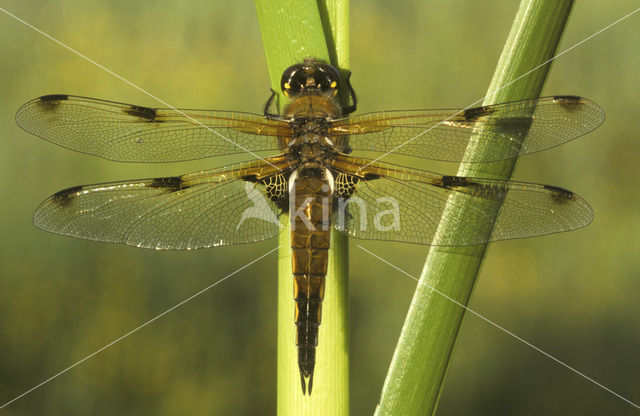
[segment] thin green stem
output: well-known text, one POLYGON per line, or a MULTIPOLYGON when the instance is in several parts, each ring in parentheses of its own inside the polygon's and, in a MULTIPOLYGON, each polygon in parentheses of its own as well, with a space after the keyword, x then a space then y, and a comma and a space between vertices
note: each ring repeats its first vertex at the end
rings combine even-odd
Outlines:
MULTIPOLYGON (((381 400, 375 415, 415 415, 434 414, 464 315, 465 310, 431 289, 436 289, 465 306, 469 303, 486 249, 486 245, 469 247, 431 247, 417 288, 415 293, 383 388, 381 400)), ((485 100, 484 105, 539 96, 549 69, 549 64, 544 66, 519 80, 510 84, 516 78, 554 56, 573 4, 573 0, 523 0, 518 11, 485 100)), ((509 179, 516 161, 461 165, 458 176, 477 176, 509 179)), ((445 210, 438 232, 444 234, 455 233, 458 228, 458 221, 464 221, 471 217, 464 210, 457 207, 445 210)), ((483 148, 471 146, 467 150, 467 157, 472 160, 481 160, 483 148)), ((495 217, 498 213, 494 209, 486 211, 488 218, 495 217)), ((456 206, 456 197, 452 197, 451 207, 456 206)))
MULTIPOLYGON (((320 327, 312 394, 308 397, 302 394, 295 341, 294 311, 290 230, 289 226, 281 233, 278 270, 277 415, 347 415, 349 406, 348 337, 348 246, 346 237, 336 232, 332 233, 321 326, 320 327)), ((272 89, 278 93, 277 107, 282 110, 285 100, 279 91, 281 74, 290 65, 301 62, 305 57, 314 57, 344 69, 349 58, 348 41, 348 4, 346 0, 317 1, 255 0, 270 77, 272 89)))

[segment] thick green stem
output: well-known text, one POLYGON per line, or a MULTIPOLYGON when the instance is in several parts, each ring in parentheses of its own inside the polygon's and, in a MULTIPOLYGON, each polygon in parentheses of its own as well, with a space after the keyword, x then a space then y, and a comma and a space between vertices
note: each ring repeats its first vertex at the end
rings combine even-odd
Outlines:
MULTIPOLYGON (((468 305, 486 249, 484 245, 469 247, 431 247, 417 288, 415 293, 383 388, 381 400, 375 415, 415 415, 434 414, 464 315, 465 309, 437 293, 433 288, 463 305, 468 305)), ((550 65, 545 65, 516 81, 512 81, 553 57, 555 53, 573 4, 573 0, 523 0, 518 11, 485 100, 484 105, 540 96, 550 65)), ((458 176, 477 176, 509 179, 516 161, 461 165, 458 176)), ((450 221, 441 221, 438 233, 456 233, 457 221, 464 221, 468 216, 457 207, 445 211, 443 217, 450 221), (456 210, 456 215, 451 215, 450 210, 456 210)), ((469 146, 466 156, 472 160, 481 160, 483 147, 469 146)), ((487 212, 488 218, 497 215, 496 210, 487 212)), ((457 204, 453 196, 451 208, 457 204)))
MULTIPOLYGON (((347 415, 349 406, 348 333, 348 247, 346 236, 332 232, 321 327, 320 327, 312 394, 308 397, 302 394, 295 341, 294 311, 290 231, 289 226, 281 233, 278 272, 277 415, 347 415)), ((319 2, 307 0, 292 2, 284 0, 255 0, 270 77, 272 89, 279 92, 280 75, 290 65, 301 62, 305 57, 316 57, 344 70, 349 59, 348 38, 348 4, 346 0, 319 2)), ((281 109, 286 100, 279 94, 277 106, 281 109)))

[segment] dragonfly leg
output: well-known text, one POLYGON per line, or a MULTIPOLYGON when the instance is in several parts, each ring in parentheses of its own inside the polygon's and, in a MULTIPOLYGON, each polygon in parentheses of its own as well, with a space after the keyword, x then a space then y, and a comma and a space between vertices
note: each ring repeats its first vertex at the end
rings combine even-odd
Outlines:
POLYGON ((345 83, 348 89, 349 89, 349 93, 351 98, 352 104, 348 106, 343 107, 342 110, 342 115, 345 116, 352 113, 356 111, 357 107, 357 98, 354 90, 350 82, 351 72, 348 72, 347 76, 345 78, 345 83))
POLYGON ((265 118, 270 119, 277 118, 280 116, 277 114, 269 112, 269 108, 270 108, 274 101, 276 96, 276 92, 272 89, 269 89, 272 93, 265 105, 264 112, 264 114, 265 118))

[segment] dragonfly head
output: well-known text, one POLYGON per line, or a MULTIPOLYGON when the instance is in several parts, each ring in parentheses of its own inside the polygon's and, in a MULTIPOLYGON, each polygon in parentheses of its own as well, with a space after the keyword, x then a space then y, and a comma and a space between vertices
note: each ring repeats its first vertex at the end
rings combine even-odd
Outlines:
POLYGON ((313 94, 327 93, 333 96, 337 95, 339 80, 340 79, 338 71, 335 67, 312 58, 308 58, 302 63, 291 66, 284 71, 281 80, 281 88, 285 96, 289 98, 294 98, 304 94, 312 93, 313 94))

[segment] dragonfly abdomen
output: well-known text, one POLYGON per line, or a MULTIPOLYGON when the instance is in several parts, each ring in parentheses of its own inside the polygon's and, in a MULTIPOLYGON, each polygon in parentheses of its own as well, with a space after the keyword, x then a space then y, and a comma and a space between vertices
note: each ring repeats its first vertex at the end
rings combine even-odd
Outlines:
POLYGON ((318 331, 321 321, 322 305, 328 261, 328 251, 330 243, 330 218, 332 203, 332 178, 330 172, 320 169, 298 170, 290 179, 290 206, 292 262, 295 308, 295 322, 297 329, 296 343, 298 350, 298 360, 303 391, 306 391, 306 382, 308 378, 308 389, 311 394, 314 366, 315 368, 315 350, 318 343, 318 331))

